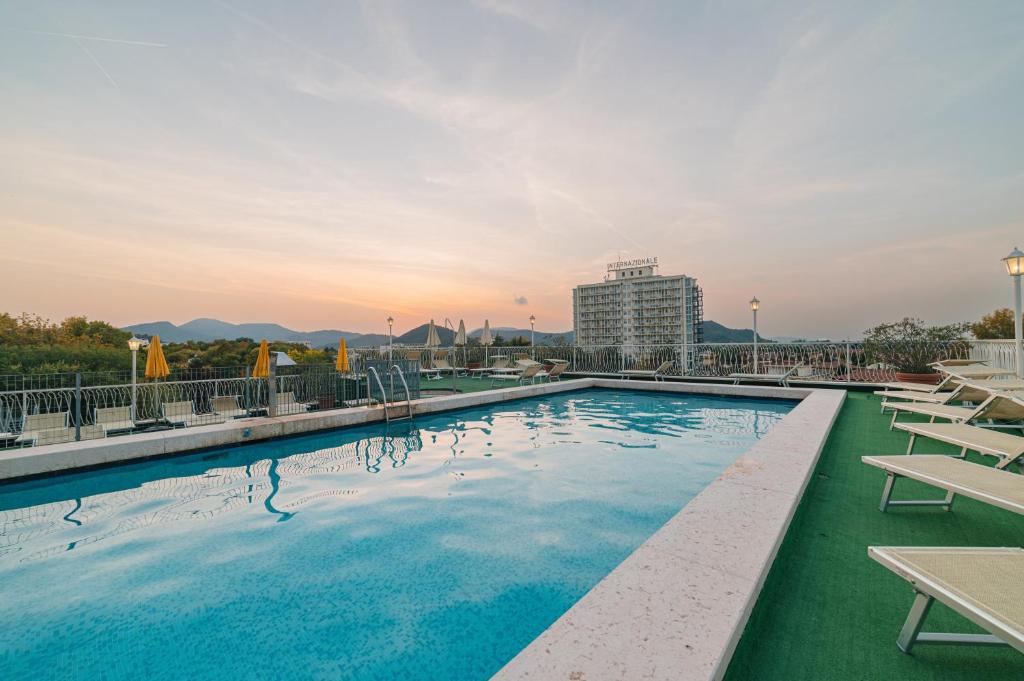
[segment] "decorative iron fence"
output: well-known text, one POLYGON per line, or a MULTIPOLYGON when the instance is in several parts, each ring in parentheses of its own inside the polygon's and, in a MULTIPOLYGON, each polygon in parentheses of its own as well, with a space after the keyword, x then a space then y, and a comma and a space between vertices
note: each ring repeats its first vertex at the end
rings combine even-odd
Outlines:
MULTIPOLYGON (((568 373, 612 376, 627 370, 653 370, 669 362, 668 376, 701 379, 721 379, 738 372, 753 372, 756 356, 759 373, 780 373, 795 368, 794 380, 812 382, 879 383, 895 380, 896 368, 886 363, 886 357, 897 354, 857 342, 759 343, 744 343, 632 346, 484 346, 437 348, 409 347, 350 349, 350 373, 339 374, 332 365, 300 365, 276 368, 275 405, 278 415, 367 404, 366 368, 377 366, 389 398, 402 398, 384 377, 392 363, 402 367, 414 399, 419 395, 419 366, 430 367, 442 358, 452 367, 469 369, 491 367, 497 358, 567 362, 568 373)), ((0 448, 68 441, 172 427, 219 423, 234 418, 267 415, 270 410, 270 381, 252 378, 248 367, 178 368, 164 381, 133 380, 129 372, 0 376, 0 448)), ((1004 369, 1016 366, 1013 341, 978 341, 941 344, 929 350, 932 356, 983 359, 1004 369)))

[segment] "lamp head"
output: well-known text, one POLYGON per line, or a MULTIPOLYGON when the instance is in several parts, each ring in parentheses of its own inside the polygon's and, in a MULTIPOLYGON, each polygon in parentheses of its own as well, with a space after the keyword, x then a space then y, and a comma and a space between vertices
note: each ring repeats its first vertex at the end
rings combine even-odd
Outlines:
POLYGON ((750 308, 751 310, 756 312, 759 308, 760 304, 760 302, 755 296, 750 302, 750 308))
POLYGON ((1007 271, 1010 276, 1019 276, 1024 274, 1024 254, 1016 246, 1009 255, 1002 259, 1007 271))
POLYGON ((136 352, 144 345, 145 341, 133 335, 133 337, 128 340, 128 346, 132 352, 136 352))

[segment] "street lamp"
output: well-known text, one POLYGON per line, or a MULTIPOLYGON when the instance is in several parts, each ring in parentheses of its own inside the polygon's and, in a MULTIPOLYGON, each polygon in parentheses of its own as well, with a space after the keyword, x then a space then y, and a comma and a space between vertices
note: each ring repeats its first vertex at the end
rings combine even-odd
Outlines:
POLYGON ((393 325, 394 321, 393 317, 389 316, 386 320, 389 328, 389 345, 388 343, 389 351, 389 365, 392 364, 393 359, 393 325))
POLYGON ((536 318, 532 313, 529 319, 531 326, 531 349, 534 345, 535 327, 536 318))
POLYGON ((1014 320, 1017 376, 1024 379, 1024 333, 1022 333, 1022 305, 1021 276, 1024 272, 1024 254, 1016 246, 1013 251, 1003 259, 1007 272, 1014 280, 1014 320))
POLYGON ((136 420, 137 386, 137 356, 138 350, 144 345, 144 340, 134 336, 128 340, 128 345, 132 355, 131 390, 131 416, 133 421, 136 420))
POLYGON ((757 313, 761 302, 755 297, 749 303, 753 316, 753 365, 755 374, 759 373, 758 344, 757 317, 757 313))

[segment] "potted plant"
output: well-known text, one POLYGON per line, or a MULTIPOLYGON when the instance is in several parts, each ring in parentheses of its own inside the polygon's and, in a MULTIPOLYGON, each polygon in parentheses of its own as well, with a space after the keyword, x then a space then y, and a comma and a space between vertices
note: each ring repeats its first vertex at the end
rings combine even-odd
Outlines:
POLYGON ((963 337, 969 326, 965 323, 926 327, 920 319, 906 318, 898 322, 881 324, 864 332, 864 351, 868 362, 880 364, 895 371, 897 381, 937 384, 941 377, 929 364, 950 356, 962 354, 968 347, 963 337))

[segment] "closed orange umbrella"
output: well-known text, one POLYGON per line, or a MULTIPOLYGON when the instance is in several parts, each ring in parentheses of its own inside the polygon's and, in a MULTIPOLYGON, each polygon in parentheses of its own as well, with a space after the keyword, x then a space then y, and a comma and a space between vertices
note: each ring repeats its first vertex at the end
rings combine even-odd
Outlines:
POLYGON ((346 342, 344 338, 339 339, 338 354, 336 364, 336 370, 341 373, 348 373, 350 369, 349 361, 346 342))
POLYGON ((268 340, 264 339, 261 342, 256 363, 253 369, 252 376, 256 378, 268 378, 270 374, 270 361, 268 340))
POLYGON ((162 350, 159 335, 154 335, 151 340, 148 348, 145 372, 145 377, 155 379, 164 378, 168 376, 170 371, 162 350))

